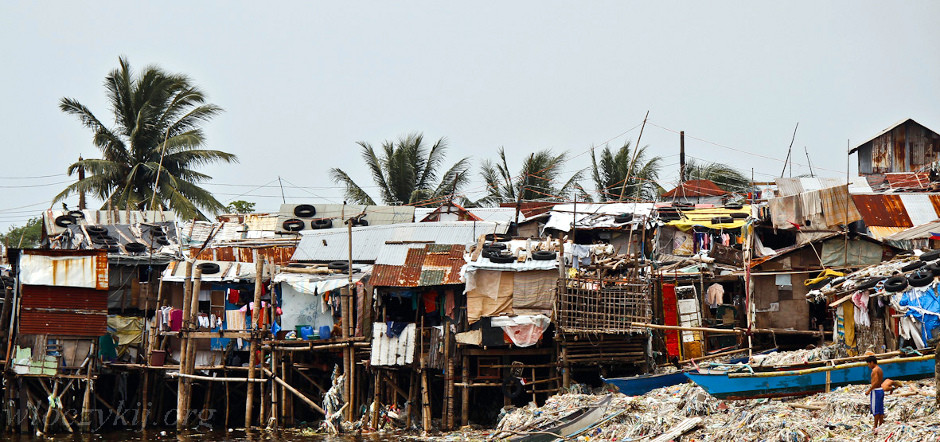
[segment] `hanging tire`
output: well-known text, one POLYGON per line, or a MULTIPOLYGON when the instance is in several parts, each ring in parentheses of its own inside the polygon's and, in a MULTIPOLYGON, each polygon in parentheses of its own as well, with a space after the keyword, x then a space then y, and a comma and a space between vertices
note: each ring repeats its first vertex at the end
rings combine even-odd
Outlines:
POLYGON ((88 225, 90 226, 85 226, 86 231, 91 235, 106 235, 108 232, 107 228, 104 227, 99 225, 88 225))
POLYGON ((856 290, 864 290, 872 288, 876 286, 883 278, 873 277, 875 278, 870 278, 856 286, 856 290))
POLYGON ((132 242, 124 245, 125 250, 129 253, 141 253, 147 251, 147 246, 141 243, 137 242, 132 242))
POLYGON ((282 226, 285 231, 291 232, 295 232, 300 231, 304 229, 304 222, 299 219, 290 219, 283 222, 282 226))
POLYGON ((77 220, 78 219, 85 219, 85 216, 83 212, 79 210, 73 210, 68 212, 68 215, 71 216, 77 220))
POLYGON ((940 250, 930 250, 920 255, 919 259, 926 262, 933 261, 940 259, 940 250))
POLYGON ((316 215, 316 210, 314 206, 309 204, 300 204, 295 207, 293 211, 294 215, 301 218, 310 218, 316 215))
POLYGON ((197 267, 201 270, 203 275, 210 275, 219 273, 221 269, 220 268, 219 264, 212 262, 204 262, 197 265, 197 267))
POLYGON ((890 278, 885 281, 884 286, 885 290, 891 292, 898 292, 902 291, 907 288, 909 283, 907 278, 903 276, 898 275, 890 278))
POLYGON ((919 261, 914 261, 902 267, 901 270, 903 272, 907 272, 909 271, 918 269, 926 264, 926 262, 917 260, 919 261))
POLYGON ((924 287, 930 284, 934 281, 934 276, 932 271, 922 270, 918 270, 910 275, 907 279, 907 283, 908 283, 913 287, 924 287))
POLYGON ((328 264, 328 268, 332 270, 346 270, 348 267, 348 261, 333 261, 328 264))
POLYGON ((490 242, 495 241, 504 242, 509 241, 513 238, 508 234, 486 234, 484 238, 485 240, 490 242))
POLYGON ((76 224, 77 220, 70 215, 62 215, 55 218, 54 222, 56 226, 63 227, 67 227, 76 224))
POLYGON ((532 253, 532 260, 543 261, 554 260, 556 256, 556 252, 550 251, 539 250, 532 253))
POLYGON ((501 389, 504 396, 513 399, 519 397, 523 393, 524 387, 522 383, 518 378, 510 376, 506 376, 503 380, 501 389))
POLYGON ((314 229, 327 229, 332 228, 333 224, 333 219, 318 219, 311 222, 311 227, 314 229))
POLYGON ((625 213, 615 216, 614 221, 614 223, 619 224, 627 223, 632 221, 633 219, 633 214, 625 213))
POLYGON ((511 255, 496 254, 492 254, 488 257, 492 263, 512 263, 516 258, 511 255))

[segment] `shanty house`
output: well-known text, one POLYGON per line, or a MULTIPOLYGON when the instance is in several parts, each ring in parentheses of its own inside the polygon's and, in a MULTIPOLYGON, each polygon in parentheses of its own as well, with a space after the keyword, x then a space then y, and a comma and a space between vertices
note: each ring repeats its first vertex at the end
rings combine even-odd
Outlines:
POLYGON ((893 125, 848 152, 858 154, 858 172, 862 175, 873 175, 897 172, 916 172, 931 167, 940 157, 940 134, 909 118, 893 125))

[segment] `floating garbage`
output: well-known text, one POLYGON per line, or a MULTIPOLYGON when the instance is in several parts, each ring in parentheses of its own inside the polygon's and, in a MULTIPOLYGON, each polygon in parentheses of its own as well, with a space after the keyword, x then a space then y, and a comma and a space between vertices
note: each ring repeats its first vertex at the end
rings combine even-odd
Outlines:
MULTIPOLYGON (((570 438, 579 441, 642 441, 671 436, 670 431, 683 433, 663 440, 701 441, 778 441, 782 442, 879 440, 902 441, 938 440, 940 436, 940 415, 935 404, 935 391, 932 380, 904 382, 900 388, 885 396, 886 419, 884 424, 874 433, 865 385, 853 385, 810 396, 788 399, 758 399, 743 401, 722 401, 711 396, 695 384, 687 383, 654 390, 644 396, 627 396, 615 393, 604 419, 599 420, 597 425, 570 438)), ((495 429, 487 430, 463 430, 427 440, 502 440, 546 427, 583 407, 596 403, 601 396, 569 393, 550 397, 541 408, 531 404, 525 407, 506 409, 495 429)))

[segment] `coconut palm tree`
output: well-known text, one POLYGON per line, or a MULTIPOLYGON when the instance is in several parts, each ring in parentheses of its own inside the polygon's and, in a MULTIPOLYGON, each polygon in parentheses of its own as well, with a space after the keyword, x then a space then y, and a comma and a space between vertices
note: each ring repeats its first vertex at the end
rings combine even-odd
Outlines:
MULTIPOLYGON (((425 143, 422 133, 412 133, 393 141, 387 140, 382 143, 381 154, 377 154, 372 145, 361 140, 357 143, 362 150, 362 156, 380 193, 381 199, 387 204, 437 205, 440 198, 451 197, 470 180, 466 173, 469 167, 469 158, 464 158, 452 165, 437 181, 438 173, 444 162, 444 154, 447 148, 446 139, 440 138, 429 148, 425 143)), ((332 168, 330 173, 334 182, 345 185, 347 198, 358 204, 375 205, 375 200, 344 171, 339 168, 332 168)))
POLYGON ((592 147, 591 152, 592 174, 599 200, 603 202, 637 198, 648 200, 655 199, 661 190, 656 182, 662 159, 658 156, 646 159, 647 145, 635 151, 628 140, 624 145, 614 152, 607 145, 601 150, 599 162, 592 147))
POLYGON ((91 175, 70 185, 55 197, 56 202, 76 193, 89 193, 114 207, 123 209, 168 208, 184 218, 205 218, 202 211, 217 213, 225 207, 198 184, 212 178, 198 171, 198 167, 218 162, 229 163, 238 162, 235 155, 216 150, 202 149, 206 139, 200 126, 222 111, 221 107, 206 103, 205 95, 184 75, 170 74, 155 66, 148 66, 136 76, 125 57, 119 57, 119 67, 106 76, 105 87, 115 124, 110 128, 100 121, 89 109, 74 98, 61 98, 60 108, 63 112, 78 117, 82 124, 93 131, 93 143, 101 152, 101 159, 81 159, 67 168, 70 175, 82 168, 91 175))
POLYGON ((519 173, 515 175, 510 171, 503 146, 499 148, 499 161, 495 163, 486 159, 481 166, 481 175, 486 185, 488 194, 477 203, 483 205, 496 205, 500 203, 537 200, 548 201, 562 201, 572 198, 576 195, 582 200, 590 200, 589 196, 578 183, 583 177, 584 169, 577 171, 564 183, 560 183, 562 168, 567 159, 566 151, 556 155, 547 149, 533 153, 524 160, 519 173))
POLYGON ((726 164, 713 162, 706 162, 700 163, 691 159, 686 164, 686 180, 707 180, 711 181, 724 190, 731 192, 741 192, 746 190, 750 184, 750 180, 740 171, 726 164))

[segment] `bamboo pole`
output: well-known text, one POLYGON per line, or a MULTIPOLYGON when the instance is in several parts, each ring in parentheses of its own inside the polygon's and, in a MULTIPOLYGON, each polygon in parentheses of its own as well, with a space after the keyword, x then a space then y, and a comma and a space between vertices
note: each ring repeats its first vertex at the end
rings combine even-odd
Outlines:
POLYGON ((257 378, 253 379, 236 377, 219 377, 198 375, 175 372, 169 372, 165 374, 170 377, 175 377, 214 382, 249 382, 260 383, 268 381, 263 378, 257 378))
MULTIPOLYGON (((185 364, 181 364, 181 371, 185 365, 184 373, 191 374, 194 372, 196 353, 196 349, 198 345, 198 341, 192 336, 192 332, 198 330, 199 296, 201 289, 201 282, 202 272, 201 268, 196 267, 193 272, 192 286, 190 298, 191 305, 189 318, 184 316, 184 330, 189 330, 185 338, 185 348, 187 353, 185 359, 185 364)), ((185 389, 179 392, 184 403, 183 410, 185 412, 184 417, 183 425, 187 425, 192 401, 192 379, 181 379, 185 389)))
POLYGON ((374 431, 378 429, 379 414, 381 405, 380 402, 381 380, 382 377, 377 369, 373 368, 373 400, 371 418, 371 427, 374 431))
MULTIPOLYGON (((263 265, 263 260, 259 256, 258 249, 252 249, 253 262, 255 263, 255 288, 253 305, 255 309, 251 316, 251 322, 258 324, 259 317, 262 312, 261 307, 261 296, 263 265)), ((252 420, 254 393, 254 386, 250 382, 247 387, 246 396, 245 429, 251 428, 252 420)), ((252 338, 250 348, 248 378, 253 380, 256 376, 255 369, 258 360, 256 355, 259 350, 258 338, 252 338)), ((257 330, 257 326, 251 328, 257 330)))
POLYGON ((462 387, 461 396, 461 425, 465 426, 469 424, 469 394, 470 392, 468 386, 470 382, 469 377, 469 357, 465 355, 462 359, 461 376, 461 385, 457 385, 462 387))
POLYGON ((304 402, 314 410, 326 416, 326 412, 312 400, 280 378, 276 376, 268 369, 264 368, 263 372, 270 377, 271 380, 280 385, 289 391, 304 402))
MULTIPOLYGON (((193 262, 186 261, 185 269, 183 306, 183 321, 188 321, 191 315, 192 293, 191 279, 193 274, 193 262)), ((177 392, 177 415, 176 426, 178 431, 183 429, 186 423, 187 411, 187 404, 185 401, 185 378, 179 378, 177 392)), ((181 340, 180 365, 180 370, 185 373, 185 368, 188 363, 187 359, 188 355, 188 340, 181 340)), ((184 329, 186 324, 182 324, 184 329)))

